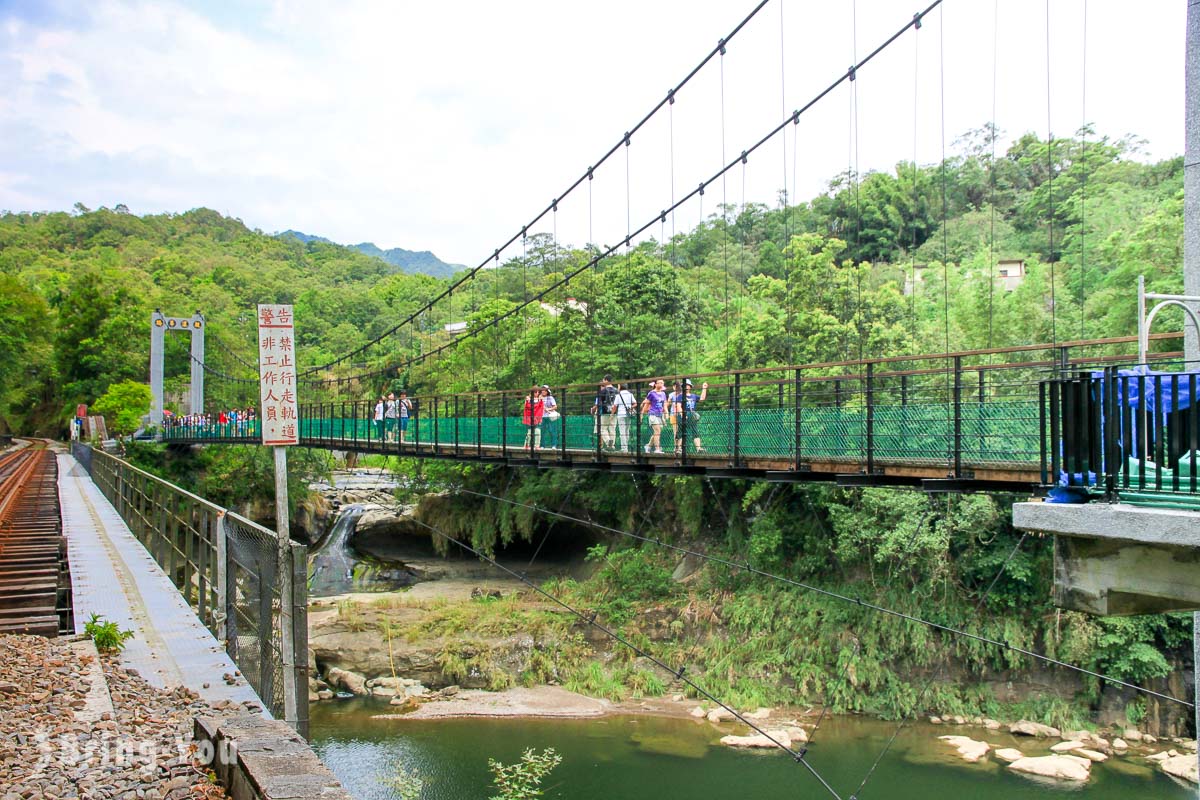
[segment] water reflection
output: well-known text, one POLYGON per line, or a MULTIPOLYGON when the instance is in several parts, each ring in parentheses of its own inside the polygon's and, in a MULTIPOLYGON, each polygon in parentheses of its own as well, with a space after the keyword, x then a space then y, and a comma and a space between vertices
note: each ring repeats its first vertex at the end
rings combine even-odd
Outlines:
MULTIPOLYGON (((703 721, 629 716, 587 720, 471 719, 432 721, 371 719, 381 708, 364 700, 313 705, 311 716, 314 747, 357 800, 398 800, 399 792, 386 781, 402 766, 417 771, 425 782, 422 800, 483 800, 492 794, 488 757, 509 763, 518 759, 525 748, 554 747, 564 760, 552 775, 546 798, 689 800, 716 798, 770 800, 828 796, 804 767, 779 752, 738 752, 717 744, 721 731, 703 721)), ((1089 783, 1036 782, 989 761, 967 765, 935 738, 945 730, 921 726, 905 729, 859 797, 904 800, 967 798, 974 800, 1039 800, 1068 796, 1082 800, 1192 800, 1194 793, 1130 758, 1095 766, 1089 783)), ((853 793, 895 726, 874 720, 828 719, 809 752, 809 761, 846 798, 853 793)), ((1005 747, 1009 737, 994 734, 986 737, 1005 747)))

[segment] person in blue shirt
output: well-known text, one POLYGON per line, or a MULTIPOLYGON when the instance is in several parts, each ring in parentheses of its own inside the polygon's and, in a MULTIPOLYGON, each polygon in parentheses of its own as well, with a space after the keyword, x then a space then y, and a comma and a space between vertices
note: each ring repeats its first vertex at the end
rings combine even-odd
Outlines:
MULTIPOLYGON (((700 415, 696 409, 698 404, 706 400, 709 383, 703 383, 701 392, 698 396, 692 391, 693 385, 691 379, 686 379, 683 392, 673 392, 668 399, 669 407, 672 414, 678 416, 686 414, 686 428, 692 432, 695 453, 705 453, 699 433, 700 415)), ((675 455, 682 455, 683 442, 681 438, 676 438, 675 455)))

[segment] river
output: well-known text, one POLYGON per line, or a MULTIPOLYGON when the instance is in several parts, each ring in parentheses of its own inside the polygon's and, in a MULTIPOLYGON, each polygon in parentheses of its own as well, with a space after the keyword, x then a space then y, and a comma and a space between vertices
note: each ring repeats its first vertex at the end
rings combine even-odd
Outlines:
MULTIPOLYGON (((488 757, 511 764, 525 748, 554 747, 564 758, 548 780, 545 797, 578 800, 622 800, 635 797, 656 800, 738 799, 771 800, 832 797, 803 766, 781 753, 737 751, 715 744, 720 735, 713 726, 693 720, 640 716, 620 716, 579 720, 516 719, 374 720, 371 715, 386 712, 386 706, 367 700, 341 700, 311 706, 312 746, 357 800, 397 800, 401 794, 387 782, 400 766, 416 771, 425 782, 421 800, 484 800, 493 795, 488 757)), ((1069 796, 1073 800, 1194 800, 1195 792, 1150 769, 1140 757, 1115 758, 1095 766, 1086 785, 1040 781, 1012 773, 992 762, 967 765, 935 737, 949 732, 971 735, 975 729, 950 729, 922 724, 905 728, 859 798, 887 800, 1030 800, 1069 796)), ((828 719, 816 735, 808 760, 843 797, 849 797, 896 728, 894 724, 859 718, 828 719)), ((996 744, 1025 746, 1028 754, 1038 754, 1028 738, 1018 741, 1007 735, 974 733, 996 744)))

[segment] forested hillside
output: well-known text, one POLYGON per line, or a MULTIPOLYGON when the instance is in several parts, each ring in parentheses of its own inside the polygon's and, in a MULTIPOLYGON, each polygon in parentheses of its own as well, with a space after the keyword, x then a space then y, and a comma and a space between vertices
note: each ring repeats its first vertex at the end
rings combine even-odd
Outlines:
MULTIPOLYGON (((470 334, 438 358, 345 385, 355 397, 403 387, 414 393, 594 381, 603 371, 626 377, 1133 334, 1136 328, 1136 279, 1142 273, 1155 291, 1181 291, 1182 159, 1145 164, 1131 140, 1020 138, 993 161, 987 129, 964 137, 949 162, 833 179, 827 192, 804 203, 719 209, 696 229, 661 236, 605 261, 499 325, 485 326, 593 257, 595 248, 534 233, 513 256, 350 362, 331 363, 393 326, 446 286, 445 280, 399 273, 378 259, 335 245, 268 236, 209 210, 138 218, 116 208, 0 215, 0 421, 17 431, 59 432, 77 402, 93 402, 115 382, 147 379, 149 311, 208 314, 209 367, 234 377, 254 376, 254 303, 269 301, 295 303, 301 368, 318 368, 317 377, 344 378, 394 365, 451 342, 446 323, 467 321, 470 334), (1009 291, 998 274, 1000 260, 1024 262, 1027 275, 1009 291)), ((1055 610, 1049 602, 1050 540, 1032 537, 1008 560, 1019 538, 1009 526, 1006 500, 988 496, 932 499, 922 493, 656 478, 654 489, 624 476, 529 470, 509 484, 520 500, 626 528, 636 526, 791 577, 904 609, 1139 682, 1177 682, 1186 654, 1186 625, 1172 616, 1101 620, 1055 610), (985 599, 979 593, 1006 562, 1002 579, 985 599)), ((665 609, 681 624, 679 640, 653 646, 668 663, 692 662, 710 689, 736 703, 829 701, 834 707, 896 716, 930 708, 1072 720, 1087 706, 1137 721, 1150 714, 1177 731, 1183 716, 1088 682, 1062 680, 1051 693, 1025 660, 822 600, 736 570, 706 569, 686 586, 671 580, 674 562, 655 548, 596 549, 596 574, 585 584, 555 587, 582 604, 602 598, 598 612, 633 637, 651 609, 665 609), (946 676, 927 697, 919 688, 929 674, 946 676)), ((546 522, 522 510, 460 495, 444 501, 439 525, 487 550, 543 534, 546 522)), ((459 484, 491 492, 488 470, 413 463, 414 491, 459 484)), ((596 662, 572 678, 572 687, 598 694, 626 691, 640 671, 596 662)), ((218 502, 239 503, 253 482, 227 479, 252 469, 253 450, 233 472, 210 469, 218 502)), ((168 389, 183 387, 189 367, 185 339, 176 336, 168 351, 168 389)), ((249 403, 251 394, 213 377, 210 403, 249 403)), ((1178 329, 1178 317, 1163 319, 1161 330, 1178 329)))
MULTIPOLYGON (((605 261, 545 298, 559 316, 536 305, 391 381, 417 391, 527 385, 530 380, 590 381, 603 371, 628 376, 687 370, 746 367, 1134 333, 1136 322, 1136 278, 1145 273, 1151 288, 1178 292, 1182 282, 1182 160, 1139 162, 1133 140, 1019 138, 993 161, 986 127, 960 139, 957 154, 944 165, 900 164, 891 172, 835 176, 826 194, 785 208, 760 205, 721 208, 693 230, 664 235, 605 261), (1014 291, 1005 292, 995 272, 1002 259, 1024 260, 1029 275, 1014 291), (907 297, 905 280, 918 285, 907 297)), ((380 260, 337 245, 268 236, 208 209, 137 218, 118 205, 112 209, 0 214, 0 423, 14 430, 56 430, 77 402, 92 402, 114 382, 147 379, 149 311, 209 316, 209 366, 230 376, 253 376, 253 304, 268 301, 296 304, 302 366, 322 366, 392 326, 446 284, 430 276, 402 274, 380 260)), ((593 249, 532 234, 516 256, 485 272, 398 335, 324 375, 337 378, 396 363, 449 341, 443 324, 465 320, 475 327, 529 298, 593 256, 593 249)), ((187 379, 186 339, 169 336, 168 391, 187 379)), ((213 380, 214 402, 238 402, 213 380)))

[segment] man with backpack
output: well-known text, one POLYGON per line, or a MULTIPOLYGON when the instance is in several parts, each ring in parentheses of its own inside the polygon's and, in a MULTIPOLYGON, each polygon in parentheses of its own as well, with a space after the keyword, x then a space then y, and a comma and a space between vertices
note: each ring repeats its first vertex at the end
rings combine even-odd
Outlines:
POLYGON ((616 400, 619 392, 612 383, 610 375, 605 374, 599 386, 598 392, 591 410, 596 419, 596 428, 600 441, 601 448, 605 450, 615 450, 617 416, 616 415, 616 400))

